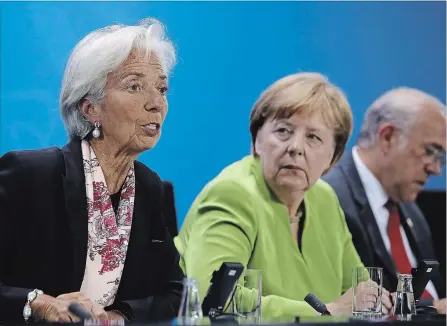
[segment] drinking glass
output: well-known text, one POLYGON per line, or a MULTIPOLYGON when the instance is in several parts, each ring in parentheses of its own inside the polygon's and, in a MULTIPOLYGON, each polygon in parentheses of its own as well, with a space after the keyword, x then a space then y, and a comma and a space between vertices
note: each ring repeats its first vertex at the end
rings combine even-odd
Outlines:
POLYGON ((370 318, 381 317, 382 315, 382 302, 381 298, 382 294, 383 270, 382 268, 374 267, 354 267, 352 275, 352 286, 353 290, 352 303, 352 312, 353 316, 370 318))
POLYGON ((416 309, 413 290, 412 281, 412 275, 408 274, 398 274, 398 282, 396 294, 395 303, 393 311, 394 315, 407 316, 416 314, 416 309))
POLYGON ((240 322, 259 324, 261 321, 261 309, 262 287, 262 270, 248 269, 247 268, 241 276, 235 287, 231 301, 232 312, 238 316, 240 322))
POLYGON ((183 292, 181 300, 180 307, 178 314, 178 319, 179 317, 181 323, 188 324, 198 324, 203 315, 200 297, 199 293, 199 289, 198 280, 191 278, 185 278, 183 292))

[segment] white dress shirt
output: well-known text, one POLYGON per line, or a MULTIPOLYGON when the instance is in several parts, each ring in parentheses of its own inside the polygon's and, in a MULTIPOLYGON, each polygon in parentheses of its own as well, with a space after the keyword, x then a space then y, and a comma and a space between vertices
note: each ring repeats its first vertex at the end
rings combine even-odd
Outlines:
MULTIPOLYGON (((352 150, 353 159, 358 172, 369 203, 377 224, 386 249, 391 254, 391 245, 387 230, 389 216, 389 212, 385 205, 388 201, 389 198, 378 179, 374 175, 362 161, 357 152, 357 148, 355 145, 352 150)), ((400 231, 403 241, 405 250, 413 268, 417 266, 417 260, 410 247, 409 242, 404 229, 402 225, 400 225, 400 231)), ((427 285, 426 289, 434 299, 438 299, 438 295, 432 282, 430 281, 427 285)), ((409 224, 412 224, 411 219, 409 224)))

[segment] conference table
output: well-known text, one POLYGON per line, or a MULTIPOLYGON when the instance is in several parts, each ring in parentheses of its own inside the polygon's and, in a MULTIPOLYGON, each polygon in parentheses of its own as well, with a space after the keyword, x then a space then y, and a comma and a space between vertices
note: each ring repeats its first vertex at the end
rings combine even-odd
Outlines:
MULTIPOLYGON (((400 320, 396 316, 384 317, 380 319, 362 319, 346 317, 339 317, 323 316, 315 317, 297 318, 293 321, 289 320, 274 319, 270 320, 264 320, 259 323, 253 323, 236 320, 232 318, 226 319, 211 320, 207 317, 193 323, 179 319, 175 319, 171 321, 151 323, 115 321, 103 321, 101 322, 91 321, 79 322, 72 325, 99 326, 123 326, 127 325, 158 326, 190 326, 188 325, 199 326, 226 325, 242 325, 246 326, 251 325, 282 326, 331 326, 335 325, 344 326, 365 326, 365 324, 373 324, 379 326, 388 326, 392 325, 407 326, 446 326, 446 315, 415 315, 408 318, 408 320, 400 320)), ((0 325, 49 325, 49 323, 34 323, 5 323, 0 325)))
MULTIPOLYGON (((325 316, 312 318, 297 318, 293 321, 274 320, 262 321, 259 323, 242 322, 231 319, 216 320, 212 321, 207 318, 204 318, 198 322, 191 323, 189 322, 182 322, 178 320, 154 323, 126 322, 107 321, 97 322, 88 321, 72 324, 74 325, 97 326, 120 326, 127 325, 158 326, 189 326, 236 325, 242 325, 246 326, 251 325, 282 326, 331 326, 335 325, 344 326, 364 326, 367 324, 373 324, 379 326, 388 326, 392 325, 405 326, 446 326, 446 319, 444 315, 419 316, 414 316, 409 320, 399 320, 393 316, 390 318, 385 318, 378 320, 366 320, 351 318, 345 318, 325 316)), ((1 325, 43 325, 48 326, 48 323, 14 323, 16 324, 7 323, 1 325)))
POLYGON ((307 317, 295 318, 294 320, 286 319, 277 319, 263 320, 259 323, 252 323, 240 319, 236 320, 232 318, 212 321, 207 318, 203 318, 201 321, 194 324, 186 322, 183 322, 179 319, 173 321, 169 323, 163 323, 158 325, 163 326, 182 326, 195 325, 199 326, 228 325, 241 325, 245 326, 250 325, 283 326, 332 326, 336 325, 343 326, 363 326, 366 324, 382 325, 387 326, 391 325, 414 326, 437 326, 446 325, 446 316, 437 314, 438 315, 416 315, 407 317, 407 320, 399 320, 400 317, 394 316, 384 317, 380 319, 363 319, 348 317, 335 317, 329 316, 307 317))
MULTIPOLYGON (((199 326, 226 325, 241 325, 245 326, 252 325, 279 326, 332 326, 336 325, 343 326, 365 326, 365 324, 370 324, 387 326, 391 325, 414 326, 446 326, 446 320, 445 315, 439 315, 423 316, 420 315, 416 316, 412 316, 410 320, 398 320, 395 316, 384 318, 380 320, 372 320, 343 317, 337 317, 325 316, 315 317, 297 318, 293 321, 276 319, 270 320, 264 320, 259 323, 252 323, 239 320, 229 319, 209 321, 208 317, 197 323, 187 323, 176 320, 169 323, 161 323, 156 326, 184 326, 195 325, 199 326)), ((140 323, 130 323, 134 324, 144 325, 140 323)))

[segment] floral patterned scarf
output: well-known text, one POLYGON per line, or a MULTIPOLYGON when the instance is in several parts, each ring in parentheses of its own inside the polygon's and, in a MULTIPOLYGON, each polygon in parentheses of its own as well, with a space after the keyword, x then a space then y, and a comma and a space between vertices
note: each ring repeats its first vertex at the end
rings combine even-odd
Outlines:
POLYGON ((117 214, 115 215, 103 172, 92 148, 88 142, 83 140, 81 144, 84 168, 88 215, 88 249, 85 272, 80 291, 92 300, 105 307, 113 303, 117 292, 123 270, 127 252, 134 208, 135 188, 135 177, 133 164, 129 170, 121 191, 117 214))

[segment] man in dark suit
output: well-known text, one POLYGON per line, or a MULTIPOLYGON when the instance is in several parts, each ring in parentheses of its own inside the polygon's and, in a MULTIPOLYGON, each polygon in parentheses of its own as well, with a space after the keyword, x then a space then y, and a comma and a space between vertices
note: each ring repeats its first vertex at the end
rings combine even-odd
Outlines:
MULTIPOLYGON (((357 250, 365 266, 384 267, 384 287, 395 292, 397 284, 397 273, 411 273, 411 268, 416 266, 421 259, 436 259, 428 225, 422 213, 414 201, 431 174, 439 175, 445 161, 446 133, 445 106, 437 99, 418 90, 406 88, 398 88, 388 92, 375 101, 367 111, 356 145, 324 178, 337 193, 357 250)), ((422 296, 423 299, 433 300, 439 311, 445 313, 445 299, 438 300, 445 297, 445 281, 441 276, 439 271, 435 271, 422 296)))

